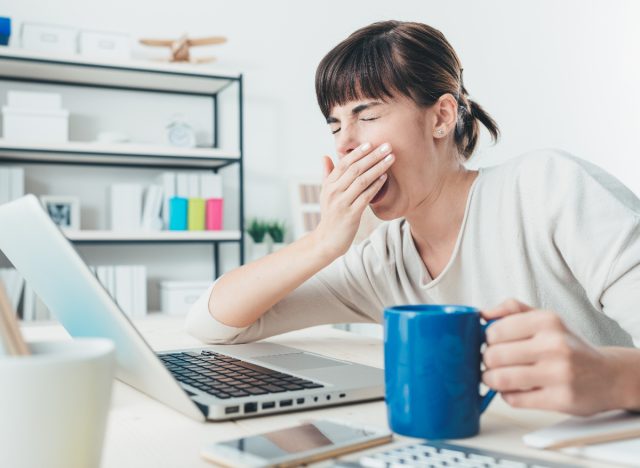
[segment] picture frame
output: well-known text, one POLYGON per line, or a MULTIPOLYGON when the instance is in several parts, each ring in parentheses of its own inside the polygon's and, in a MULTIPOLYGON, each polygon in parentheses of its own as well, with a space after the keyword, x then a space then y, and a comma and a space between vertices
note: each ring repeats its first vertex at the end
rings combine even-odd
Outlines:
POLYGON ((80 202, 78 197, 70 196, 44 195, 40 197, 41 204, 54 223, 63 230, 80 230, 80 202))

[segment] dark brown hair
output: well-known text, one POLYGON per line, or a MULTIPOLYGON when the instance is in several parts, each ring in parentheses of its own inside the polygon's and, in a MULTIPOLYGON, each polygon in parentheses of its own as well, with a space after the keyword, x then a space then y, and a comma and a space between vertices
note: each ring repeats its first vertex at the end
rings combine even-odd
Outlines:
POLYGON ((381 99, 390 98, 397 92, 410 98, 419 106, 432 106, 443 94, 450 93, 458 102, 458 118, 454 138, 459 151, 466 160, 471 156, 477 143, 479 131, 478 121, 484 125, 492 136, 493 141, 497 142, 499 135, 498 126, 482 107, 470 99, 463 83, 461 63, 455 51, 440 31, 422 23, 393 21, 385 21, 372 24, 356 31, 330 51, 322 60, 317 68, 315 80, 317 99, 323 115, 327 118, 335 105, 342 105, 349 101, 365 98, 381 99))

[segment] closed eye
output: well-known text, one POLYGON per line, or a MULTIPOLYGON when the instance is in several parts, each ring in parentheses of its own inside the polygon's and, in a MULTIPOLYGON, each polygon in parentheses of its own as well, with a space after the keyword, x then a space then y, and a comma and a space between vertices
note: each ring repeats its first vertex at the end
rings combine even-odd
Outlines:
MULTIPOLYGON (((362 118, 359 120, 364 121, 373 121, 378 119, 380 117, 372 117, 370 118, 362 118)), ((335 129, 337 130, 332 131, 332 134, 336 134, 342 128, 335 129)))

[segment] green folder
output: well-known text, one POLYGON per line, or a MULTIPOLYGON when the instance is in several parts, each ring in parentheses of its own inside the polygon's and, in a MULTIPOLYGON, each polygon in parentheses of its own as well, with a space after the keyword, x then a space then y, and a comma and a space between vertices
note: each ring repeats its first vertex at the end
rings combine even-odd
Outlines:
POLYGON ((188 204, 188 230, 201 231, 205 229, 205 200, 201 198, 190 198, 188 204))

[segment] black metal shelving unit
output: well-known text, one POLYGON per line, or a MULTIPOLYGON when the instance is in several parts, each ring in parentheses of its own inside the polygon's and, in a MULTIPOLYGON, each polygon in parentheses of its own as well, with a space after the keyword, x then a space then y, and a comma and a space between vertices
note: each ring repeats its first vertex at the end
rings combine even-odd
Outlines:
POLYGON ((57 57, 15 49, 0 47, 0 81, 80 87, 204 97, 212 100, 213 120, 213 146, 209 148, 186 149, 148 145, 103 145, 88 143, 78 143, 43 145, 30 145, 0 140, 0 163, 41 164, 63 164, 131 168, 210 170, 217 173, 220 169, 238 164, 239 182, 239 231, 230 231, 228 236, 185 236, 177 239, 168 235, 166 239, 156 235, 146 238, 139 236, 113 238, 103 235, 69 237, 72 242, 79 244, 110 244, 207 243, 213 246, 214 279, 219 275, 219 244, 224 243, 239 243, 239 263, 244 264, 244 247, 243 92, 243 74, 218 74, 209 70, 188 65, 153 63, 132 60, 116 62, 87 60, 81 57, 57 57), (219 94, 237 84, 238 116, 238 150, 229 152, 217 148, 219 141, 219 94))

